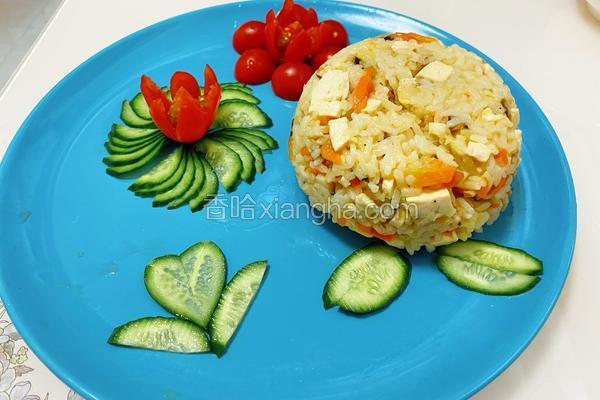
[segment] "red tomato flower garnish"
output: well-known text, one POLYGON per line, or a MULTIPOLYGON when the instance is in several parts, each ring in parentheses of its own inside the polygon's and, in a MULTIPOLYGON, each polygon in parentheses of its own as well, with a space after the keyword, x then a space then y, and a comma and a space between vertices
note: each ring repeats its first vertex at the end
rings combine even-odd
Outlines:
POLYGON ((165 93, 147 76, 143 75, 141 79, 141 91, 149 107, 152 119, 156 125, 166 136, 175 141, 184 143, 195 142, 204 136, 215 119, 221 95, 221 88, 214 72, 210 66, 206 64, 204 72, 204 90, 201 91, 199 84, 191 74, 179 71, 172 76, 170 86, 172 101, 168 99, 165 93))

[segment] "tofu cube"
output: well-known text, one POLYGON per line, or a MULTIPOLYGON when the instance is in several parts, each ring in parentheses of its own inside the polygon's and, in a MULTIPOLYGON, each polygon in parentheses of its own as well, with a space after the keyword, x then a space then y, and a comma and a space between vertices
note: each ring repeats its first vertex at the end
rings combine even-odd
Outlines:
POLYGON ((318 103, 312 102, 310 108, 309 112, 314 112, 322 116, 338 117, 342 115, 344 111, 343 103, 340 101, 332 101, 330 102, 320 102, 318 103))
POLYGON ((338 102, 347 98, 349 93, 349 75, 347 71, 331 70, 326 72, 320 80, 316 83, 312 93, 311 102, 308 112, 320 114, 320 109, 323 105, 323 103, 338 102))
POLYGON ((428 124, 428 129, 429 133, 430 133, 437 136, 441 136, 449 132, 449 129, 447 125, 443 123, 433 122, 432 122, 428 124))
POLYGON ((419 71, 416 76, 428 79, 435 82, 442 82, 448 79, 451 74, 453 70, 453 67, 442 62, 438 61, 434 61, 429 64, 419 71))
POLYGON ((362 112, 369 113, 369 114, 374 113, 378 109, 381 104, 381 100, 370 98, 369 100, 368 98, 366 105, 363 109, 362 112))
POLYGON ((473 157, 479 161, 484 162, 488 160, 492 152, 492 150, 487 146, 483 144, 471 141, 467 145, 467 154, 473 157))
POLYGON ((455 213, 456 211, 452 203, 452 198, 448 189, 445 188, 433 191, 426 191, 416 196, 412 196, 406 197, 406 202, 415 220, 432 221, 443 216, 449 216, 455 213), (410 208, 413 208, 416 207, 416 213, 410 208))
POLYGON ((349 122, 346 116, 341 118, 335 119, 328 122, 330 139, 331 140, 333 149, 337 151, 343 147, 353 136, 349 128, 349 122))

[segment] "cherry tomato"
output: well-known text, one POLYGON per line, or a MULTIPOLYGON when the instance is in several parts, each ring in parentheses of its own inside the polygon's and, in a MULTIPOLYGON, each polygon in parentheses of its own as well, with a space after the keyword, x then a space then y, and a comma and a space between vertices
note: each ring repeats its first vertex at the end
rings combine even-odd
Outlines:
POLYGON ((265 32, 265 24, 260 21, 252 20, 240 25, 235 31, 233 37, 233 48, 240 54, 247 50, 255 48, 266 49, 265 32))
POLYGON ((281 65, 275 69, 271 78, 272 82, 271 82, 274 93, 281 98, 292 101, 298 100, 303 90, 304 85, 308 82, 313 73, 313 68, 302 62, 289 62, 281 65))
POLYGON ((334 46, 327 46, 322 49, 315 54, 311 60, 311 64, 312 68, 316 70, 332 56, 342 49, 334 46))
POLYGON ((268 51, 261 49, 248 49, 239 58, 236 63, 234 72, 236 80, 248 84, 260 84, 269 81, 273 72, 275 65, 272 57, 268 51))
POLYGON ((322 35, 322 46, 334 46, 340 48, 346 47, 348 44, 348 35, 343 25, 337 21, 331 20, 324 20, 319 25, 320 35, 322 35))

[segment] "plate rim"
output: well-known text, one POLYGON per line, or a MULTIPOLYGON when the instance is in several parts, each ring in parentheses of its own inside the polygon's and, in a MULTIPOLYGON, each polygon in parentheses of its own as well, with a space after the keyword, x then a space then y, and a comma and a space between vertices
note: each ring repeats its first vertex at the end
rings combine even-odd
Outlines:
MULTIPOLYGON (((509 77, 518 88, 522 89, 527 101, 534 105, 541 123, 550 134, 548 138, 560 157, 563 176, 567 184, 566 196, 569 204, 568 217, 569 222, 566 234, 567 242, 558 265, 566 267, 559 289, 545 308, 541 318, 535 322, 533 329, 527 333, 527 337, 514 352, 510 355, 474 387, 461 395, 460 399, 467 399, 479 392, 513 364, 516 360, 531 343, 545 324, 561 295, 568 277, 576 245, 577 219, 577 201, 575 187, 567 155, 555 130, 541 107, 518 80, 498 63, 474 46, 441 28, 402 13, 378 7, 355 2, 335 0, 303 0, 314 5, 342 6, 363 13, 372 13, 385 14, 410 21, 425 31, 432 31, 438 36, 449 39, 481 57, 497 71, 509 77)), ((140 36, 154 30, 160 31, 163 27, 177 19, 211 10, 235 8, 241 4, 256 3, 270 3, 264 0, 239 0, 200 8, 163 19, 133 32, 109 44, 86 59, 67 73, 39 100, 16 131, 0 161, 0 175, 7 168, 8 160, 12 158, 24 136, 23 132, 27 130, 31 120, 41 106, 70 80, 74 74, 94 62, 115 47, 136 39, 140 36)), ((27 345, 47 368, 66 385, 80 394, 93 398, 97 397, 73 379, 66 369, 46 353, 27 328, 26 320, 20 316, 12 302, 6 298, 6 282, 0 278, 0 297, 10 318, 27 345)), ((4 257, 0 253, 0 264, 4 257)))

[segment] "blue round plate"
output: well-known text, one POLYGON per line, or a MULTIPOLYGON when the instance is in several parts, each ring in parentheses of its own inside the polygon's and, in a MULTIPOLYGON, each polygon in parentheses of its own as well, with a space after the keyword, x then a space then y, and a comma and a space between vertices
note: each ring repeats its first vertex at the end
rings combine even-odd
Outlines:
MULTIPOLYGON (((231 81, 236 55, 230 45, 233 28, 244 20, 262 19, 269 7, 278 8, 280 3, 263 1, 232 4, 201 10, 161 22, 125 38, 96 55, 67 76, 38 105, 21 128, 3 160, 0 171, 0 292, 14 322, 35 353, 65 382, 86 397, 96 399, 418 399, 460 399, 473 394, 506 368, 535 336, 557 300, 568 271, 575 239, 576 203, 568 164, 553 129, 533 99, 508 73, 484 55, 510 87, 521 110, 524 147, 509 209, 479 237, 525 249, 544 260, 543 281, 529 293, 514 297, 487 296, 459 289, 436 270, 432 255, 422 252, 412 257, 413 275, 407 291, 384 311, 365 317, 350 316, 335 310, 324 311, 321 300, 322 287, 336 264, 369 241, 347 230, 310 218, 288 219, 283 213, 285 203, 306 203, 306 199, 298 187, 285 150, 294 104, 276 98, 267 84, 255 89, 265 111, 275 120, 270 133, 278 139, 282 148, 266 156, 267 171, 233 193, 256 210, 255 219, 227 217, 221 220, 221 206, 228 210, 230 195, 223 195, 224 205, 194 214, 185 208, 174 211, 152 208, 150 200, 136 197, 126 189, 131 182, 107 176, 102 160, 107 131, 118 118, 122 100, 136 94, 142 72, 165 84, 174 70, 201 71, 205 62, 213 66, 221 81, 231 81), (271 269, 262 289, 226 355, 221 360, 211 355, 181 355, 114 347, 105 343, 112 329, 128 320, 166 313, 147 295, 141 274, 147 262, 158 255, 180 252, 194 242, 210 239, 221 246, 228 259, 230 277, 240 266, 257 259, 269 259, 271 269), (261 205, 269 203, 281 214, 260 218, 261 205)), ((417 31, 480 53, 455 37, 433 27, 392 12, 352 4, 324 1, 303 1, 314 6, 322 19, 336 18, 347 26, 352 42, 390 31, 417 31)))

